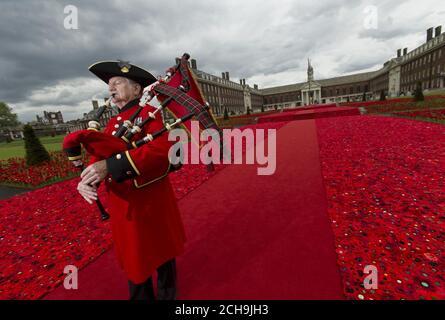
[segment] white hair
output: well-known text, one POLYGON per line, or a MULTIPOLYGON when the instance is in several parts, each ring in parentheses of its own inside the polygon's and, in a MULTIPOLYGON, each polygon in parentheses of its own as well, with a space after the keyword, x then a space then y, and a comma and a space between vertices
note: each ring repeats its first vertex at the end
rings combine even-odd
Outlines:
POLYGON ((137 82, 131 79, 127 78, 126 78, 128 81, 130 85, 138 85, 140 89, 139 91, 139 95, 141 95, 143 90, 142 86, 137 82))

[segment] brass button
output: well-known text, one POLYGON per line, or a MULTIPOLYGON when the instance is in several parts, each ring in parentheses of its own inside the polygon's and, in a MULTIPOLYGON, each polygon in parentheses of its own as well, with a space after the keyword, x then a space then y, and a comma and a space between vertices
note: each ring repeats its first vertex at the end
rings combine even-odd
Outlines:
POLYGON ((119 116, 117 119, 117 121, 123 120, 121 119, 123 118, 119 116))
POLYGON ((118 127, 119 129, 119 124, 117 124, 113 127, 117 129, 118 127))
POLYGON ((112 182, 112 178, 110 178, 112 177, 108 178, 108 182, 112 182))
POLYGON ((132 171, 127 171, 127 173, 126 171, 127 175, 132 175, 132 171))
POLYGON ((113 130, 112 135, 115 135, 116 131, 114 131, 113 130))
POLYGON ((116 157, 118 160, 121 159, 122 155, 121 157, 121 154, 117 154, 116 157))

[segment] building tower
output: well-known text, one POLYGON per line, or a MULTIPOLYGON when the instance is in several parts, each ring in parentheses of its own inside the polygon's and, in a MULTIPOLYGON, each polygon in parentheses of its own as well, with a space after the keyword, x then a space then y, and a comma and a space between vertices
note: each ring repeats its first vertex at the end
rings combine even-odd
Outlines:
POLYGON ((313 68, 310 62, 310 59, 308 59, 308 66, 307 73, 308 79, 307 81, 309 82, 314 81, 313 70, 313 68))

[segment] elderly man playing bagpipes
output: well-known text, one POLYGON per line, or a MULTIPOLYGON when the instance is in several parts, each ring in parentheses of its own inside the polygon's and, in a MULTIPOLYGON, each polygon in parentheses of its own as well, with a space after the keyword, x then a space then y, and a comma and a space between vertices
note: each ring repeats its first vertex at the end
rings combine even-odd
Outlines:
POLYGON ((83 170, 77 189, 84 199, 90 203, 97 202, 102 213, 102 220, 108 219, 108 215, 98 199, 97 186, 105 180, 114 245, 118 260, 128 279, 130 299, 145 300, 168 300, 176 298, 176 267, 175 258, 183 252, 186 239, 183 225, 173 190, 167 174, 174 170, 169 157, 169 150, 173 144, 168 139, 168 131, 175 125, 182 124, 188 126, 192 117, 198 119, 201 128, 211 128, 219 130, 188 66, 189 55, 185 53, 176 66, 168 70, 166 77, 158 80, 146 70, 122 61, 97 62, 88 69, 108 84, 111 98, 107 101, 115 104, 119 109, 119 115, 111 119, 103 132, 99 132, 99 119, 107 105, 100 107, 95 120, 89 123, 90 128, 70 134, 64 139, 64 149, 75 165, 83 169, 80 149, 82 145, 91 156, 90 165, 83 170), (163 108, 167 108, 177 119, 173 124, 164 126, 160 112, 163 108), (159 108, 152 107, 147 103, 156 96, 162 103, 159 108), (157 270, 157 298, 154 293, 152 277, 157 270))

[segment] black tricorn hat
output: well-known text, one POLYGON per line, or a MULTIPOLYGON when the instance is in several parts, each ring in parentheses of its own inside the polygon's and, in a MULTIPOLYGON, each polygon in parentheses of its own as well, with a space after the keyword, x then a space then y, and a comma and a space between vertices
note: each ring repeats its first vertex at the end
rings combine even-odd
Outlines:
POLYGON ((113 77, 118 76, 128 78, 140 84, 143 88, 157 81, 157 79, 149 72, 137 66, 131 64, 125 61, 118 60, 116 61, 101 61, 91 65, 88 69, 99 78, 108 84, 109 79, 113 77))

